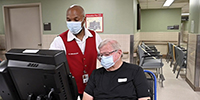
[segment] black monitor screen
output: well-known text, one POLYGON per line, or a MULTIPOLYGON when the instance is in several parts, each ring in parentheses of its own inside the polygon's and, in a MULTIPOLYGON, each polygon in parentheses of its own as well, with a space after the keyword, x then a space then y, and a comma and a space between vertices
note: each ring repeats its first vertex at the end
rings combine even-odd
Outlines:
MULTIPOLYGON (((7 68, 6 68, 14 85, 17 92, 15 95, 18 95, 20 100, 76 100, 77 98, 77 89, 76 84, 74 79, 70 74, 67 61, 66 59, 65 52, 61 50, 33 50, 15 49, 11 49, 7 54, 6 52, 7 64, 7 68)), ((0 95, 6 95, 1 93, 0 93, 0 95)), ((8 89, 10 86, 9 85, 8 83, 8 89)), ((4 97, 2 96, 3 100, 4 100, 4 97)), ((8 79, 3 79, 6 80, 8 79)), ((15 100, 17 99, 12 99, 15 100)))

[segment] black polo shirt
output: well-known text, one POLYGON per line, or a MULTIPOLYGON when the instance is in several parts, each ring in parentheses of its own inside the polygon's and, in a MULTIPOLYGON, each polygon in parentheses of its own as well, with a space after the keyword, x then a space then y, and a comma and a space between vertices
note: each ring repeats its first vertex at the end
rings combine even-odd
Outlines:
POLYGON ((142 68, 136 65, 123 62, 122 66, 118 69, 114 71, 106 71, 103 67, 95 70, 92 73, 85 89, 85 92, 94 97, 95 100, 137 100, 138 98, 145 97, 149 97, 148 86, 147 80, 144 73, 142 68))

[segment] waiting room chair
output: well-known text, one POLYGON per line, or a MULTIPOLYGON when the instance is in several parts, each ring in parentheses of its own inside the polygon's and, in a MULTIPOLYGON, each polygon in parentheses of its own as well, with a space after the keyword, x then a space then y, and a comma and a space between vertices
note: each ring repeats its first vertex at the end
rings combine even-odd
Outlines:
MULTIPOLYGON (((159 57, 160 54, 160 52, 159 52, 156 47, 152 45, 152 47, 149 47, 149 45, 147 45, 143 42, 141 43, 141 46, 143 49, 146 50, 150 55, 155 55, 156 58, 159 57), (152 47, 154 47, 152 48, 152 47), (158 56, 157 55, 158 55, 158 56)), ((145 55, 149 55, 145 52, 145 55)))
POLYGON ((176 63, 175 55, 175 51, 176 53, 175 48, 177 46, 172 43, 170 44, 171 48, 170 46, 171 50, 171 55, 170 53, 171 59, 172 57, 170 64, 170 66, 171 68, 174 63, 175 61, 176 63))
POLYGON ((171 43, 169 41, 167 44, 167 51, 168 49, 166 57, 166 61, 168 64, 170 60, 172 56, 172 54, 171 43))
POLYGON ((146 51, 151 52, 156 52, 161 53, 159 52, 158 52, 157 48, 153 45, 146 45, 143 41, 141 44, 141 47, 145 49, 146 51))
POLYGON ((179 47, 175 47, 176 55, 176 63, 173 69, 174 74, 177 68, 178 65, 180 67, 177 73, 176 77, 177 79, 182 68, 186 68, 187 64, 187 56, 186 58, 187 54, 183 49, 179 47))
POLYGON ((163 87, 163 82, 165 79, 164 77, 162 68, 164 64, 162 62, 162 55, 152 55, 150 54, 139 45, 138 48, 138 53, 140 61, 139 66, 140 66, 145 69, 156 69, 156 74, 157 74, 159 78, 158 78, 161 83, 161 87, 163 87))

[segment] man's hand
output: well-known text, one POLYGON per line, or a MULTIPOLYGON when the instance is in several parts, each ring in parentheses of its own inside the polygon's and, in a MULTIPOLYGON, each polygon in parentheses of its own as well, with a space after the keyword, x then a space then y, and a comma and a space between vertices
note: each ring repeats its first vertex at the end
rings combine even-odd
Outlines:
POLYGON ((144 97, 142 98, 137 99, 139 100, 151 100, 151 98, 149 97, 144 97))
MULTIPOLYGON (((93 97, 85 92, 83 94, 83 99, 81 100, 93 100, 93 97)), ((142 98, 142 100, 143 100, 143 99, 142 98)), ((145 99, 144 98, 144 100, 145 100, 145 99)))

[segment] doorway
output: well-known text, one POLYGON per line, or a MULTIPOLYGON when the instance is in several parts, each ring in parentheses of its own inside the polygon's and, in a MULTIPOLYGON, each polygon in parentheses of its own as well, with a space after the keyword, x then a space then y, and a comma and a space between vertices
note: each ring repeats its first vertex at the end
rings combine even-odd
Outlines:
POLYGON ((41 3, 35 3, 33 4, 23 4, 11 5, 7 5, 3 6, 4 14, 5 35, 6 43, 6 49, 7 51, 13 48, 30 49, 38 49, 42 48, 42 26, 41 3))

